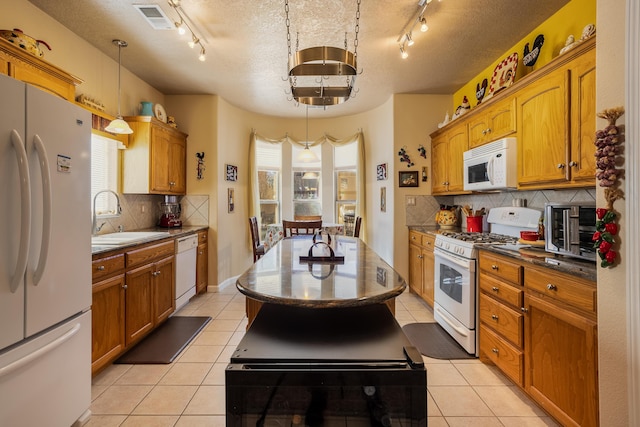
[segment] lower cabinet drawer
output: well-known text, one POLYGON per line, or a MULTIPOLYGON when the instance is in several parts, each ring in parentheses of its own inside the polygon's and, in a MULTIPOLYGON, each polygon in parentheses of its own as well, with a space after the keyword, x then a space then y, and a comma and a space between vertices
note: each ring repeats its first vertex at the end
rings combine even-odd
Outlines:
POLYGON ((595 313, 597 309, 596 288, 594 283, 575 277, 555 272, 551 275, 546 270, 527 267, 525 274, 525 287, 538 292, 546 296, 570 305, 580 309, 595 313))
POLYGON ((507 339, 518 348, 522 348, 523 344, 523 340, 524 316, 520 313, 481 293, 480 298, 480 321, 488 325, 497 332, 507 339))
POLYGON ((483 324, 480 324, 480 353, 485 355, 488 359, 503 371, 509 378, 522 387, 524 386, 524 359, 523 352, 519 350, 500 337, 495 333, 483 324))
POLYGON ((523 289, 521 286, 517 287, 506 284, 495 278, 487 274, 481 273, 480 276, 480 289, 500 300, 517 307, 522 307, 523 303, 523 289))

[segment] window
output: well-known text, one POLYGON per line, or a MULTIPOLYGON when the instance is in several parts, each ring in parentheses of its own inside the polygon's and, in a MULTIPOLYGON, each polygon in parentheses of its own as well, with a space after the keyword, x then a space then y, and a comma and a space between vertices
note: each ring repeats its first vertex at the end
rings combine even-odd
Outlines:
POLYGON ((351 144, 334 147, 335 190, 335 210, 336 222, 346 224, 348 229, 354 224, 357 193, 357 168, 356 164, 357 154, 357 144, 353 143, 351 144))
POLYGON ((258 176, 258 184, 260 209, 261 239, 264 239, 264 234, 268 225, 280 222, 280 189, 281 185, 280 180, 282 156, 281 144, 273 144, 258 142, 256 146, 256 164, 258 176))
POLYGON ((301 162, 297 161, 298 156, 305 147, 292 146, 293 200, 293 213, 294 219, 304 216, 322 215, 321 187, 322 183, 322 178, 321 169, 322 165, 321 146, 309 147, 317 156, 320 161, 314 162, 301 162))
MULTIPOLYGON (((98 192, 104 190, 111 190, 117 192, 118 188, 118 141, 109 139, 92 133, 91 158, 91 198, 92 202, 98 192)), ((111 194, 105 193, 95 200, 96 208, 96 215, 112 215, 116 214, 116 199, 111 194)))

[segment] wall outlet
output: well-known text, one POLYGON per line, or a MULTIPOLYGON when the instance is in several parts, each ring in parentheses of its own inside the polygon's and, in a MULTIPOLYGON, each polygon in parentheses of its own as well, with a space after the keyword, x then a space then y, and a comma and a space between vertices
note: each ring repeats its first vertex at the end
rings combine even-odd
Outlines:
POLYGON ((146 209, 145 205, 141 205, 141 213, 145 213, 146 209))
POLYGON ((414 206, 416 205, 416 201, 415 197, 411 196, 408 196, 406 200, 407 206, 414 206))

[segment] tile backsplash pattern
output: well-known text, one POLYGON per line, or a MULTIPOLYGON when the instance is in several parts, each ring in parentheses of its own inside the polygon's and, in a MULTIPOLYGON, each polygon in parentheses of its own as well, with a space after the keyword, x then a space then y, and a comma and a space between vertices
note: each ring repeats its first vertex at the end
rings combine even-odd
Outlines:
MULTIPOLYGON (((160 208, 160 203, 164 201, 164 196, 160 195, 132 194, 119 194, 122 209, 122 213, 120 217, 102 220, 98 219, 98 225, 105 223, 98 234, 105 234, 119 231, 119 226, 125 231, 152 228, 156 226, 161 213, 160 208)), ((185 195, 180 200, 182 210, 181 217, 184 226, 206 226, 209 222, 209 195, 185 195)))
POLYGON ((515 199, 526 199, 526 207, 543 210, 546 202, 581 202, 588 201, 592 202, 596 200, 596 188, 590 189, 546 190, 488 193, 453 196, 413 196, 416 202, 414 206, 406 206, 406 226, 424 226, 435 225, 435 216, 441 204, 448 205, 471 205, 475 211, 484 207, 487 211, 495 207, 512 206, 515 199))

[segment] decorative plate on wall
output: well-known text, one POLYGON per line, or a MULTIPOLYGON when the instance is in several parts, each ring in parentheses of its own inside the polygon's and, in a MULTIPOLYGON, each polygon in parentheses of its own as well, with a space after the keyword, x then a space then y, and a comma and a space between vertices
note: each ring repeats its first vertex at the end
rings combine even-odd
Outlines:
POLYGON ((161 104, 156 103, 154 106, 154 113, 156 118, 161 121, 165 123, 167 123, 167 117, 166 112, 164 108, 161 104))
POLYGON ((489 97, 502 90, 510 86, 514 83, 518 61, 518 53, 514 52, 497 65, 492 76, 489 91, 489 97))

